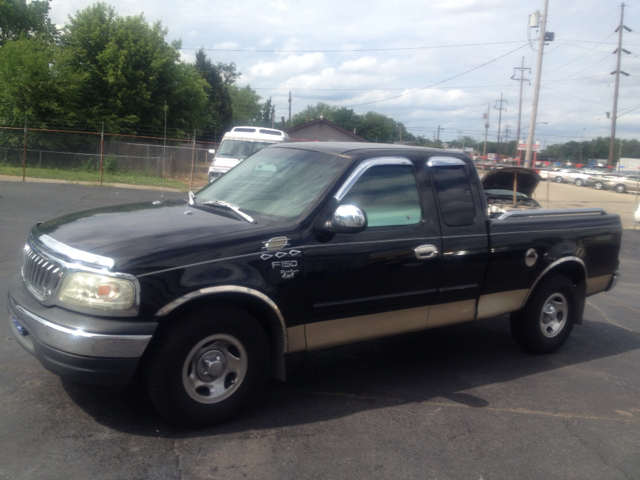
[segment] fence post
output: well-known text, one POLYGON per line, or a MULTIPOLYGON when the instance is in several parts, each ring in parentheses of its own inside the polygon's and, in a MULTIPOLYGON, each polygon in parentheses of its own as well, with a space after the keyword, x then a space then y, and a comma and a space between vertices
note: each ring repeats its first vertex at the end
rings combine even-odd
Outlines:
POLYGON ((193 189, 193 183, 194 167, 195 155, 196 135, 196 130, 194 129, 193 143, 192 154, 191 174, 190 187, 190 191, 194 190, 193 189))
POLYGON ((103 152, 104 132, 104 122, 102 122, 101 139, 101 143, 100 164, 100 185, 104 184, 103 183, 103 152))
POLYGON ((27 181, 26 180, 26 155, 27 133, 27 115, 25 115, 24 137, 23 146, 23 182, 27 181))

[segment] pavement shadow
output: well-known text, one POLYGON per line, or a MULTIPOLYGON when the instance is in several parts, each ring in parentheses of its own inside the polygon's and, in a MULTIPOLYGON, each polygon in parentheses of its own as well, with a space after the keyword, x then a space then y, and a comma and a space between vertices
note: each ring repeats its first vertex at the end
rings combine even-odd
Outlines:
POLYGON ((572 336, 561 350, 551 355, 539 356, 526 353, 511 340, 507 315, 498 318, 343 346, 291 355, 287 360, 287 383, 271 381, 237 418, 215 428, 187 431, 173 428, 157 414, 140 387, 134 386, 122 392, 105 391, 64 381, 62 386, 75 403, 100 423, 112 429, 135 435, 174 438, 189 438, 284 427, 332 420, 369 410, 432 400, 452 402, 475 408, 489 407, 489 401, 464 392, 476 387, 507 382, 520 378, 640 349, 640 334, 608 323, 586 319, 583 325, 575 327, 572 336))

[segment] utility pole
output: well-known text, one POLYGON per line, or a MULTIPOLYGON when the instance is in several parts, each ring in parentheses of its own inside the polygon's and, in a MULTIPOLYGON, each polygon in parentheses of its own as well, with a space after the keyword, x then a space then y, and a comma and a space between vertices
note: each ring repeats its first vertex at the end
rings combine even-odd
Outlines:
MULTIPOLYGON (((520 83, 520 90, 519 101, 518 118, 516 140, 518 143, 520 142, 521 124, 522 100, 523 92, 523 85, 524 81, 530 81, 524 78, 524 70, 532 70, 529 68, 524 68, 524 55, 522 58, 522 66, 519 68, 514 67, 514 75, 510 78, 513 80, 518 80, 520 83), (515 70, 520 70, 520 78, 515 78, 515 70)), ((516 154, 518 147, 516 144, 516 154)))
POLYGON ((507 110, 503 108, 503 103, 507 103, 507 101, 503 99, 503 95, 501 92, 501 97, 500 101, 496 100, 496 105, 494 105, 494 109, 498 109, 499 111, 498 137, 497 141, 498 143, 497 150, 497 154, 501 153, 500 152, 501 134, 501 118, 502 110, 507 110), (496 106, 499 101, 500 103, 500 107, 496 106))
MULTIPOLYGON (((537 119, 537 115, 542 66, 545 40, 547 40, 546 25, 549 0, 544 0, 541 24, 540 28, 539 37, 537 67, 532 108, 525 160, 525 168, 532 168, 532 148, 535 135, 535 126, 537 119)), ((554 35, 550 32, 549 41, 552 41, 554 35)), ((530 28, 537 27, 537 25, 530 25, 530 28)))
POLYGON ((506 125, 505 128, 505 143, 508 147, 509 135, 510 125, 506 125))
POLYGON ((488 135, 488 130, 490 125, 489 123, 490 107, 490 103, 488 103, 487 106, 487 111, 483 115, 485 122, 485 135, 483 153, 483 157, 486 157, 487 137, 488 135))
POLYGON ((289 100, 288 98, 289 106, 289 110, 288 123, 288 127, 286 128, 291 128, 291 110, 292 100, 291 93, 289 90, 289 100))
POLYGON ((624 28, 631 32, 631 30, 623 25, 625 3, 621 3, 621 11, 620 24, 616 30, 619 34, 618 42, 618 46, 614 53, 617 53, 617 61, 616 70, 610 74, 616 74, 615 82, 614 101, 612 115, 612 123, 608 163, 611 167, 614 163, 614 149, 616 129, 617 113, 617 107, 619 91, 619 82, 621 73, 626 76, 629 74, 621 71, 621 54, 623 50, 626 53, 630 53, 629 51, 622 49, 622 36, 624 28))
POLYGON ((440 127, 442 126, 438 125, 436 141, 437 144, 439 142, 439 138, 440 130, 444 130, 445 129, 440 127))

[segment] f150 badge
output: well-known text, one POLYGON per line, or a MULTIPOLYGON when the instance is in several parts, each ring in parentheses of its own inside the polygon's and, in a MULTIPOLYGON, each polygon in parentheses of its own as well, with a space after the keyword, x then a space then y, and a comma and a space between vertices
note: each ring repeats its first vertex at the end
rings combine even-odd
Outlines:
POLYGON ((274 272, 275 273, 279 274, 280 278, 284 280, 293 279, 300 272, 299 268, 299 263, 297 259, 282 259, 285 257, 290 256, 294 257, 302 253, 298 250, 291 250, 287 252, 279 252, 272 254, 266 254, 261 255, 261 260, 270 260, 270 265, 274 272))

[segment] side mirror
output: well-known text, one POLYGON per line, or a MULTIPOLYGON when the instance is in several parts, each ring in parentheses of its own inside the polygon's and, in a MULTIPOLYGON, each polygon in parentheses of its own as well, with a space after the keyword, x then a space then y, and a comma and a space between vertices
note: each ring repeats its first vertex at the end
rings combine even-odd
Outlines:
POLYGON ((209 150, 208 152, 214 155, 215 155, 216 150, 214 149, 209 149, 209 150))
MULTIPOLYGON (((367 229, 367 218, 365 213, 359 208, 353 205, 340 205, 329 209, 325 216, 320 218, 316 224, 315 230, 319 237, 327 240, 337 233, 357 233, 367 229)), ((334 203, 336 199, 332 199, 334 203)))
POLYGON ((340 205, 335 211, 331 220, 332 229, 336 232, 341 233, 356 233, 364 230, 367 226, 367 221, 366 214, 359 207, 352 205, 340 205))

